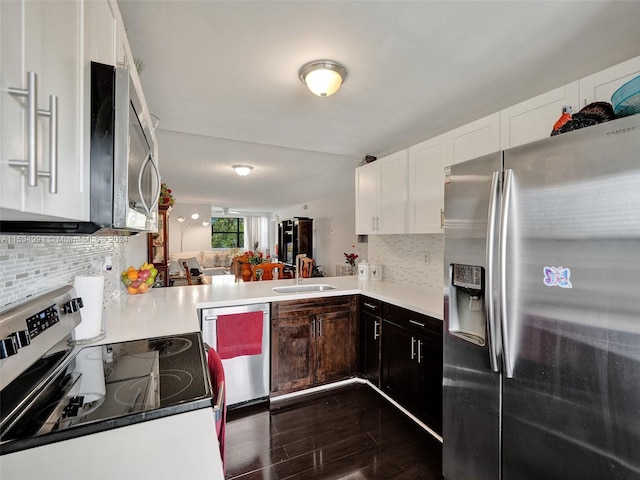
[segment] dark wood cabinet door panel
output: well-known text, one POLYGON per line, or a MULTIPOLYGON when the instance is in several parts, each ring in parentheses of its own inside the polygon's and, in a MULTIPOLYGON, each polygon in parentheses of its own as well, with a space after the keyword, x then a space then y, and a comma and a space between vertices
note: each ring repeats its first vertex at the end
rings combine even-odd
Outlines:
POLYGON ((318 359, 318 368, 316 374, 316 380, 319 384, 342 379, 354 375, 356 366, 354 321, 348 309, 344 311, 325 313, 316 316, 316 343, 318 359))
POLYGON ((380 371, 380 345, 381 319, 371 314, 367 311, 361 309, 360 320, 360 373, 362 377, 370 381, 375 385, 379 387, 380 371))
POLYGON ((419 408, 419 394, 416 388, 419 384, 419 365, 416 360, 417 350, 417 344, 414 336, 409 331, 383 319, 382 348, 383 363, 382 372, 382 386, 384 391, 412 412, 416 412, 419 408))
POLYGON ((272 392, 299 389, 313 385, 316 365, 315 359, 316 354, 311 335, 311 321, 309 317, 302 316, 297 318, 273 320, 272 347, 272 392))

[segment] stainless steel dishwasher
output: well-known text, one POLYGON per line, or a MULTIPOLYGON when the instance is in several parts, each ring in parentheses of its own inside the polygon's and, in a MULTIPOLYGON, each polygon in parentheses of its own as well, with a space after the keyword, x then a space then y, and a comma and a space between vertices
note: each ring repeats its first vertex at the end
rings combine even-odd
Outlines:
MULTIPOLYGON (((219 329, 222 324, 222 319, 226 322, 232 321, 234 327, 240 329, 245 328, 243 322, 248 322, 256 319, 257 313, 262 314, 262 323, 261 346, 255 345, 251 352, 246 354, 238 354, 230 358, 221 357, 225 373, 226 389, 226 401, 228 406, 238 406, 263 400, 269 396, 270 380, 270 303, 257 304, 201 309, 199 312, 201 329, 204 342, 217 350, 219 354, 224 350, 225 345, 220 345, 219 339, 221 338, 219 329)), ((249 337, 249 329, 253 328, 250 323, 246 323, 247 327, 247 337, 249 337)))

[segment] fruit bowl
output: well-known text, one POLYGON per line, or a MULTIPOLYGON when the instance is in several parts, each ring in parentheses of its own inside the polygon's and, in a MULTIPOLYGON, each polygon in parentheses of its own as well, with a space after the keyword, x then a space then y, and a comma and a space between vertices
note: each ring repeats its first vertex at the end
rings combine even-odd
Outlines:
POLYGON ((136 269, 132 266, 122 273, 120 279, 125 291, 132 295, 147 293, 153 287, 158 271, 154 268, 153 264, 144 263, 140 268, 136 269))

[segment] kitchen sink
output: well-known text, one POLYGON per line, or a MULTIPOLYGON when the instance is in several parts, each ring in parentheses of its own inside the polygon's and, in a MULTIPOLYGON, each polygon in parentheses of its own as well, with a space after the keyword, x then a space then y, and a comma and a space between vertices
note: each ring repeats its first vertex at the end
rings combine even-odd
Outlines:
POLYGON ((331 290, 337 288, 333 286, 328 284, 315 284, 313 285, 303 285, 285 286, 273 287, 273 290, 278 293, 287 293, 310 292, 331 290))

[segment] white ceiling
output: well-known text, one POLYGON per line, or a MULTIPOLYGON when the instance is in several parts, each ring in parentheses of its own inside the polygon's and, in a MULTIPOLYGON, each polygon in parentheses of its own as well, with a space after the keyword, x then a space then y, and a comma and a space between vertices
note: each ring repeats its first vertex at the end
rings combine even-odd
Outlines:
POLYGON ((272 211, 353 190, 353 169, 366 154, 383 156, 640 54, 640 1, 239 1, 118 0, 134 56, 144 62, 141 80, 150 111, 161 119, 157 130, 162 178, 173 190, 178 203, 205 203, 240 211, 272 211), (336 95, 323 99, 312 95, 298 78, 298 70, 305 62, 323 58, 339 61, 349 70, 348 78, 336 95), (249 177, 237 177, 230 167, 238 162, 255 166, 249 177))

